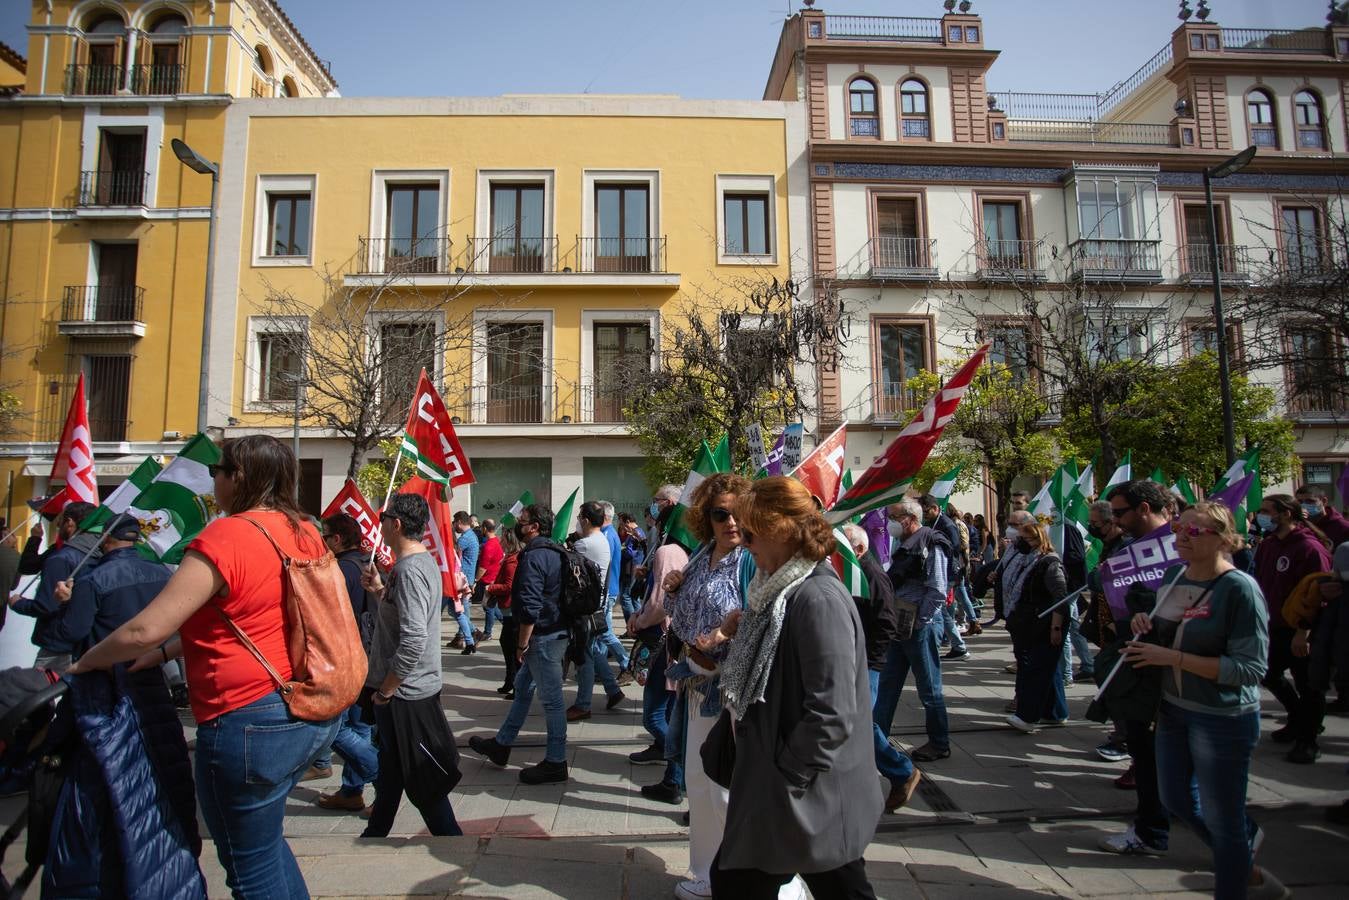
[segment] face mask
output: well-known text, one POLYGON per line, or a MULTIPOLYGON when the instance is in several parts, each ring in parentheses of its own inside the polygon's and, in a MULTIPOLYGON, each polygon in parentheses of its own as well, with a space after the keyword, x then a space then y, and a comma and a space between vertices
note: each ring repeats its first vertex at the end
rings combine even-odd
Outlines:
POLYGON ((1271 532, 1276 528, 1274 518, 1264 513, 1257 513, 1257 525, 1261 532, 1271 532))
POLYGON ((1034 549, 1029 541, 1023 537, 1019 537, 1015 540, 1014 545, 1015 549, 1022 553, 1030 553, 1034 549))
POLYGON ((923 520, 923 525, 930 527, 936 522, 938 516, 925 516, 923 520))
POLYGON ((652 519, 658 519, 661 511, 659 503, 653 501, 650 505, 648 511, 652 519))
POLYGON ((1009 541, 1014 542, 1019 538, 1020 534, 1017 528, 1013 526, 1009 526, 1005 528, 1004 536, 1009 541))
POLYGON ((1098 540, 1104 540, 1105 536, 1104 529, 1096 524, 1089 524, 1087 528, 1088 534, 1092 537, 1098 540))
POLYGON ((899 538, 903 538, 906 536, 901 522, 890 520, 887 524, 887 531, 892 537, 899 538))
POLYGON ((524 542, 528 541, 525 531, 525 526, 520 524, 516 524, 513 530, 516 537, 519 541, 524 542))
POLYGON ((1322 513, 1320 505, 1316 503, 1302 503, 1302 508, 1306 516, 1311 519, 1315 519, 1321 516, 1322 513))

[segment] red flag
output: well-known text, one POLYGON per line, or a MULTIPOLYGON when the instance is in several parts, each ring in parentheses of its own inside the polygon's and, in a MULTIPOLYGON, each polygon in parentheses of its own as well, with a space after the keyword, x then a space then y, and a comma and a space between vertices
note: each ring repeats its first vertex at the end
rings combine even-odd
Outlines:
POLYGON ((416 465, 416 474, 421 478, 441 485, 442 497, 447 489, 475 481, 467 457, 464 453, 442 400, 423 367, 413 399, 400 450, 416 465))
POLYGON ((398 492, 419 495, 426 499, 430 513, 423 541, 428 550, 435 557, 442 576, 442 596, 458 599, 460 588, 460 570, 452 524, 452 514, 449 504, 441 497, 442 487, 435 483, 414 476, 398 492))
POLYGON ((394 562, 392 551, 383 541, 378 515, 367 502, 354 481, 348 478, 343 487, 323 512, 322 518, 326 519, 334 515, 343 514, 350 515, 357 523, 362 533, 361 550, 367 554, 377 547, 376 553, 377 559, 382 568, 388 569, 394 562))
POLYGON ((973 355, 927 402, 920 413, 900 434, 837 502, 825 517, 832 524, 838 524, 856 515, 888 504, 903 496, 909 484, 922 466, 953 415, 975 374, 982 365, 990 346, 986 342, 973 355))
POLYGON ((816 446, 791 474, 805 485, 822 504, 822 509, 830 509, 838 499, 846 456, 846 423, 816 446))
POLYGON ((55 504, 57 511, 69 502, 80 501, 99 504, 85 394, 84 377, 82 372, 78 378, 75 392, 70 405, 48 482, 64 482, 64 489, 52 497, 43 507, 44 512, 55 504))

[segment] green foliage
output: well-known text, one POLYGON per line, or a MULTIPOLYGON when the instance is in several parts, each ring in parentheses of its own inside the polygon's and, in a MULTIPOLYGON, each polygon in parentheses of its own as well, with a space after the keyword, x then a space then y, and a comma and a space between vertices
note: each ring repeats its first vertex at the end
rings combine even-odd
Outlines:
MULTIPOLYGON (((389 487, 389 479, 401 442, 401 436, 383 440, 378 443, 378 449, 385 455, 384 459, 372 459, 358 469, 355 478, 357 485, 368 502, 377 509, 382 505, 389 487)), ((403 464, 399 465, 396 479, 393 486, 395 492, 416 474, 405 459, 403 464)))
POLYGON ((16 421, 22 413, 22 405, 20 399, 14 394, 7 390, 0 390, 0 435, 10 434, 16 421))
MULTIPOLYGON (((1174 367, 1155 365, 1133 370, 1128 388, 1107 399, 1110 408, 1128 408, 1131 414, 1111 417, 1110 432, 1114 446, 1133 451, 1133 470, 1137 473, 1162 468, 1172 479, 1184 474, 1199 491, 1208 489, 1226 469, 1217 360, 1210 351, 1189 357, 1174 367)), ((1243 376, 1234 374, 1231 379, 1234 419, 1238 453, 1252 446, 1260 446, 1262 480, 1267 486, 1287 478, 1294 463, 1294 438, 1292 422, 1273 415, 1277 399, 1272 389, 1252 384, 1243 376)), ((1086 457, 1099 450, 1100 440, 1086 408, 1067 407, 1061 429, 1086 457)))

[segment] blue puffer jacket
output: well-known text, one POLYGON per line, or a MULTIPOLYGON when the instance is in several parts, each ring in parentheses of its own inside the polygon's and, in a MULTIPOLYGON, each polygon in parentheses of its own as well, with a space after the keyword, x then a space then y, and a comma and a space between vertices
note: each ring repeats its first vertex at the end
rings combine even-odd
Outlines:
POLYGON ((42 896, 66 898, 128 897, 143 898, 206 898, 206 885, 197 861, 201 849, 186 742, 161 672, 157 669, 128 674, 120 665, 113 673, 97 672, 72 677, 62 715, 73 715, 77 739, 70 744, 66 775, 53 821, 42 884, 42 896))

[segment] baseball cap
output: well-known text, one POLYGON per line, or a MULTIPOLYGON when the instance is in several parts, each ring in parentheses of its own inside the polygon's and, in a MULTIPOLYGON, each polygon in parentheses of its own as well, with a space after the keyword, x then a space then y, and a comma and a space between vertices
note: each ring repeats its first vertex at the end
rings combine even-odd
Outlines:
POLYGON ((139 523, 134 519, 123 518, 119 521, 115 520, 109 523, 109 527, 105 527, 104 536, 111 536, 114 540, 138 542, 142 537, 139 523))

